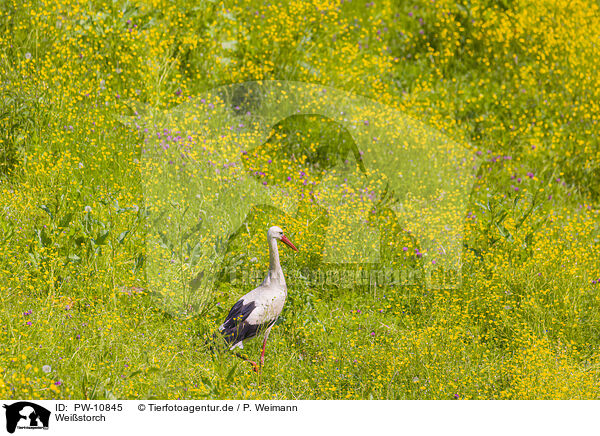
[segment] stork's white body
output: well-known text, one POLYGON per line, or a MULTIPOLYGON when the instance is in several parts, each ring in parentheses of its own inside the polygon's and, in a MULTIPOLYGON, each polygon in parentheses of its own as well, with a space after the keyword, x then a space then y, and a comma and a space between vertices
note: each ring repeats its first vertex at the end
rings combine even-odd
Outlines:
MULTIPOLYGON (((273 323, 277 320, 283 309, 287 295, 287 289, 284 282, 283 286, 274 283, 266 284, 267 278, 261 285, 246 294, 238 300, 244 307, 254 302, 255 306, 245 320, 248 324, 256 326, 265 326, 270 330, 273 323)), ((231 350, 239 347, 243 349, 243 341, 255 335, 248 337, 244 337, 230 347, 231 350)), ((220 331, 225 330, 225 322, 219 328, 220 331)))
POLYGON ((265 335, 263 345, 263 352, 261 356, 261 365, 264 359, 264 351, 267 339, 271 329, 281 313, 283 309, 287 295, 287 287, 279 259, 277 240, 281 240, 295 250, 297 250, 284 235, 280 227, 271 227, 267 234, 270 255, 269 272, 261 285, 246 294, 233 306, 224 322, 219 328, 226 340, 230 345, 230 349, 243 348, 243 341, 251 338, 264 331, 265 335))

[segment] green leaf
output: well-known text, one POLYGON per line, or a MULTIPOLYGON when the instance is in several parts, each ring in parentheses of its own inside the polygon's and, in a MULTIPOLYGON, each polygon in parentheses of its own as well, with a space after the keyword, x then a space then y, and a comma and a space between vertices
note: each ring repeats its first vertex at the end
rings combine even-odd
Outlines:
POLYGON ((212 390, 215 387, 213 382, 206 376, 200 376, 200 378, 202 382, 204 385, 210 387, 212 390))
POLYGON ((60 228, 64 228, 68 227, 73 216, 73 213, 69 213, 63 217, 60 222, 58 227, 60 228))
POLYGON ((238 363, 236 363, 230 370, 227 375, 226 378, 226 382, 230 382, 233 378, 236 368, 237 370, 238 363))
POLYGON ((198 242, 194 247, 191 254, 190 259, 190 266, 195 266, 198 261, 201 257, 202 253, 202 243, 198 242))
POLYGON ((37 237, 38 241, 38 243, 41 247, 45 247, 49 246, 52 242, 52 239, 49 237, 47 235, 44 228, 40 229, 35 229, 35 233, 37 237))
POLYGON ((120 233, 117 239, 118 243, 122 244, 124 240, 129 233, 129 231, 125 231, 121 233, 120 233))
POLYGON ((496 223, 495 225, 498 230, 502 236, 510 242, 514 242, 514 239, 508 230, 500 223, 496 223))
POLYGON ((35 253, 29 252, 28 255, 32 261, 35 266, 37 267, 39 266, 39 262, 37 253, 35 253))
POLYGON ((144 255, 141 254, 136 258, 133 269, 133 273, 136 274, 142 267, 144 263, 145 259, 144 255))
POLYGON ((69 260, 75 263, 77 263, 81 262, 81 257, 80 257, 76 254, 72 254, 68 256, 68 258, 69 260))
POLYGON ((504 212, 500 214, 500 215, 496 220, 497 223, 502 223, 508 214, 508 211, 504 211, 504 212))
POLYGON ((0 243, 3 243, 9 240, 14 234, 14 228, 13 228, 11 223, 5 223, 4 221, 0 221, 1 230, 0 235, 0 243))
POLYGON ((54 216, 53 215, 47 206, 48 205, 41 205, 38 207, 43 210, 50 216, 51 220, 54 220, 54 216))
POLYGON ((182 237, 182 241, 186 241, 194 234, 202 228, 203 223, 201 219, 190 231, 185 233, 182 237))
POLYGON ((103 232, 99 232, 96 238, 93 240, 96 245, 101 245, 105 244, 107 238, 110 232, 110 230, 107 230, 103 232))
POLYGON ((167 237, 164 233, 165 232, 158 232, 160 239, 159 245, 163 248, 170 250, 172 250, 172 248, 173 244, 169 241, 167 237))

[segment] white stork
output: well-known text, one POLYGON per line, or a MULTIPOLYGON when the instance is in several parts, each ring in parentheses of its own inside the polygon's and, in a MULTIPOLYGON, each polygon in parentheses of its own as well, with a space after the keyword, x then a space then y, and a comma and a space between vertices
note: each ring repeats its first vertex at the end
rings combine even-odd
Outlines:
POLYGON ((277 240, 280 240, 295 251, 298 250, 284 234, 281 228, 274 226, 267 231, 270 259, 269 272, 261 285, 246 294, 237 301, 230 310, 219 330, 232 351, 236 348, 243 349, 243 341, 251 338, 264 331, 264 337, 260 362, 260 366, 237 353, 236 355, 252 364, 257 373, 264 363, 264 357, 267 340, 271 329, 282 311, 287 295, 287 287, 279 259, 277 240))

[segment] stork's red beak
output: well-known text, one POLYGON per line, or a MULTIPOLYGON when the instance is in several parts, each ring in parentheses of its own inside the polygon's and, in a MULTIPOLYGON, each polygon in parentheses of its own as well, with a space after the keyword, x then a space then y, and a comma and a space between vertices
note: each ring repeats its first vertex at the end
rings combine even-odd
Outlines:
POLYGON ((281 241, 287 245, 295 251, 299 251, 298 250, 288 238, 284 235, 282 235, 281 240, 281 241))

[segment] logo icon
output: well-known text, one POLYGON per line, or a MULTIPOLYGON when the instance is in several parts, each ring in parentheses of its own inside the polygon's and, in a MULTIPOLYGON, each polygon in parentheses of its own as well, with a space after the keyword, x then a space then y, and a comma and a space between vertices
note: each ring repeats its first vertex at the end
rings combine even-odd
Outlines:
POLYGON ((9 433, 14 433, 17 428, 22 429, 48 429, 51 412, 43 407, 31 402, 22 401, 7 405, 2 405, 6 410, 6 428, 9 433))

